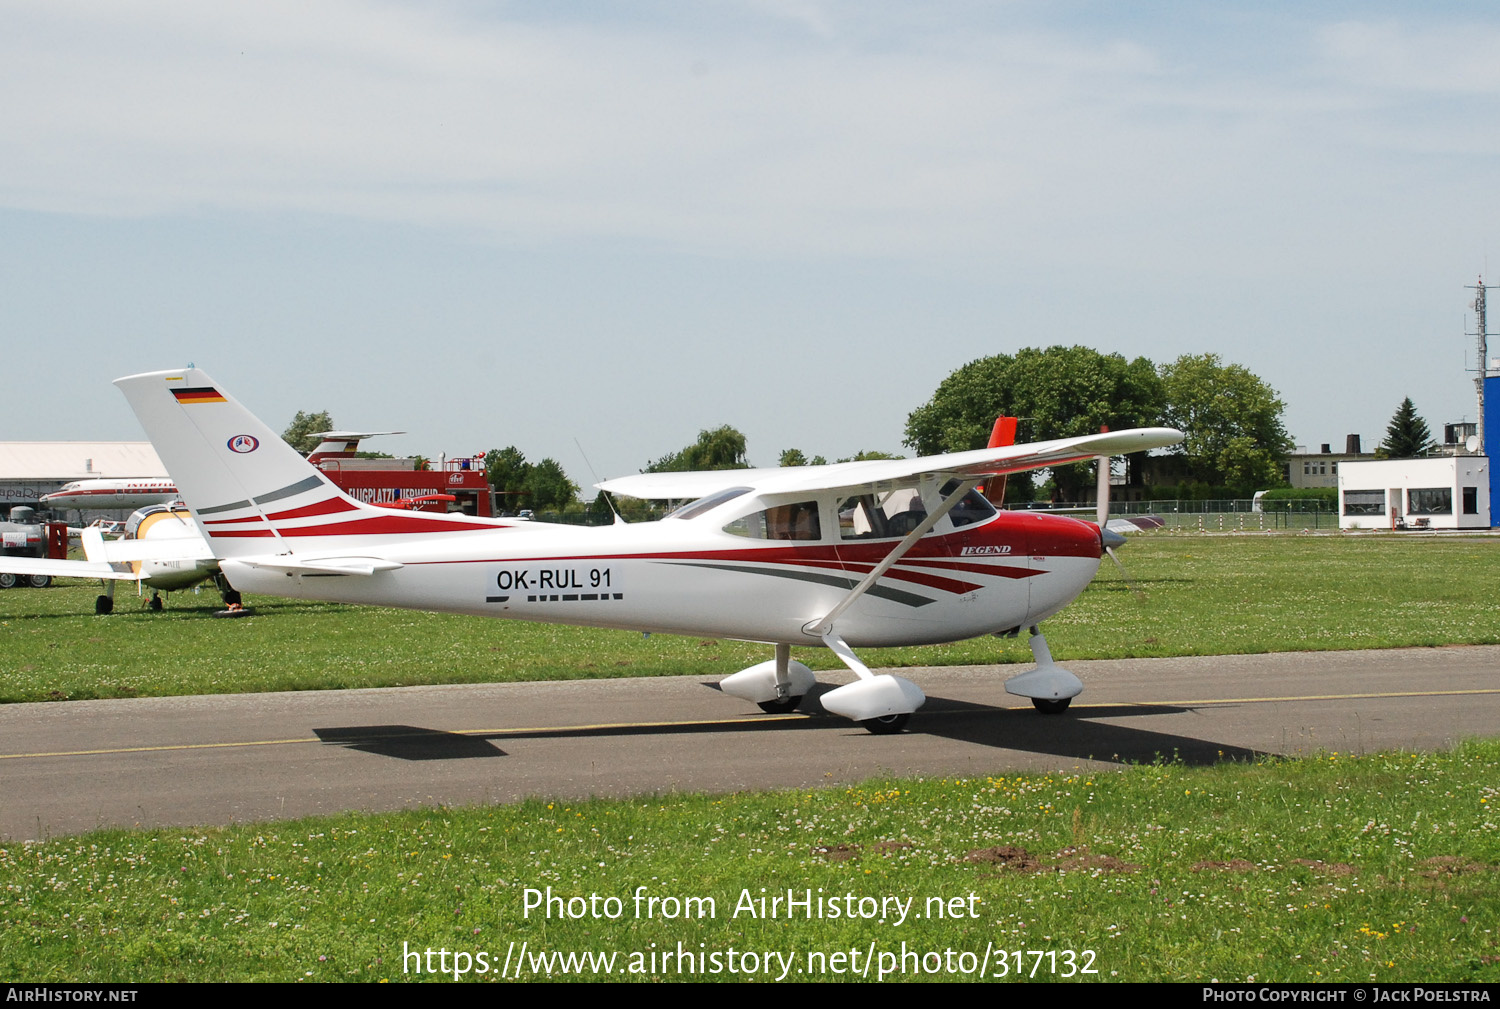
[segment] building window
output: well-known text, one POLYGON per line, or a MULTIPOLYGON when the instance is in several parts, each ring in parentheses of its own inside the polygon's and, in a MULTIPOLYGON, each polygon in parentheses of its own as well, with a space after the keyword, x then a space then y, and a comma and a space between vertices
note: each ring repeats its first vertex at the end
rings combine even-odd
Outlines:
POLYGON ((1343 514, 1347 516, 1379 516, 1384 514, 1385 498, 1384 490, 1350 490, 1344 492, 1344 501, 1343 514))
POLYGON ((1464 487, 1462 490, 1462 506, 1463 514, 1468 515, 1478 515, 1477 498, 1477 487, 1464 487))
POLYGON ((1409 502, 1408 515, 1452 515, 1452 488, 1430 488, 1422 489, 1415 488, 1408 490, 1409 502))

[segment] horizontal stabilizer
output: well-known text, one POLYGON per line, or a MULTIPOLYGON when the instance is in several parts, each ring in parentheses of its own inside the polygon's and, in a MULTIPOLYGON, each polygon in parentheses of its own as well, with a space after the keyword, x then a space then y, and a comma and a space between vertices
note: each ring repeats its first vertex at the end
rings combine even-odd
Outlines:
POLYGON ((405 566, 399 562, 369 557, 328 558, 299 560, 278 557, 261 560, 245 558, 239 561, 248 566, 266 570, 278 571, 290 574, 313 575, 370 576, 379 572, 397 570, 405 566))

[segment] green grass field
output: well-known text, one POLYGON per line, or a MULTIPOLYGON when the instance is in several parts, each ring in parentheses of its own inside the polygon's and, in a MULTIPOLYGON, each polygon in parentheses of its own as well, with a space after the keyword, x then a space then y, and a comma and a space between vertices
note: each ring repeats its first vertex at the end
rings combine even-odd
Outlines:
POLYGON ((336 817, 224 829, 105 833, 0 849, 0 976, 31 981, 433 980, 425 957, 402 952, 434 950, 432 970, 467 968, 466 980, 496 980, 509 952, 511 980, 737 980, 786 976, 799 980, 961 980, 1014 980, 1018 971, 1037 980, 1500 981, 1500 744, 1484 742, 1444 754, 1344 755, 1199 768, 1155 764, 1122 771, 880 782, 814 791, 522 805, 336 817), (838 900, 854 917, 761 916, 751 902, 788 891, 838 900), (650 958, 680 945, 692 954, 720 953, 717 974, 694 962, 650 958), (527 890, 547 889, 585 916, 569 918, 567 904, 526 912, 527 890), (570 966, 553 954, 594 954, 570 966), (724 957, 731 948, 743 957, 735 973, 724 957))
MULTIPOLYGON (((620 676, 728 674, 769 656, 768 647, 740 642, 683 638, 262 598, 248 600, 257 615, 237 620, 212 620, 218 593, 178 594, 163 613, 148 613, 132 595, 121 595, 115 615, 94 617, 95 584, 0 592, 0 702, 620 676)), ((1053 651, 1060 660, 1500 642, 1500 623, 1495 614, 1500 538, 1410 538, 1391 536, 1154 536, 1136 536, 1122 552, 1142 596, 1129 591, 1109 563, 1073 606, 1044 625, 1053 651)), ((1030 662, 1025 642, 986 638, 942 646, 861 651, 871 666, 1030 662)), ((838 662, 824 649, 802 649, 796 655, 815 669, 837 668, 838 662)))

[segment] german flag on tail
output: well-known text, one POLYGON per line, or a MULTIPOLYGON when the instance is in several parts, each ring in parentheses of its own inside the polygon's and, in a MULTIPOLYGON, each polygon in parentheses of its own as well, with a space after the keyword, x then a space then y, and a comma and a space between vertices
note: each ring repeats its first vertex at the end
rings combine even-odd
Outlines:
POLYGON ((214 387, 197 387, 171 390, 173 395, 180 404, 222 403, 227 401, 214 387))

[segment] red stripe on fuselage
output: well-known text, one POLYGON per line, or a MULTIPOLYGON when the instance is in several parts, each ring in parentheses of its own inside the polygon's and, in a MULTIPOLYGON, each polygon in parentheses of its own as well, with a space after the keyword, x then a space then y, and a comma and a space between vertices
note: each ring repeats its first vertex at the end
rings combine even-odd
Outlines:
MULTIPOLYGON (((955 593, 967 592, 983 587, 977 583, 964 582, 923 572, 902 570, 899 563, 886 572, 882 577, 895 579, 955 593)), ((803 561, 804 566, 836 569, 864 576, 874 569, 875 565, 839 563, 816 561, 803 561)), ((1023 577, 1030 572, 1022 571, 1018 576, 1023 577)), ((999 570, 987 573, 988 574, 1001 574, 999 570)))
POLYGON ((313 517, 321 515, 357 510, 357 506, 341 498, 336 497, 312 504, 271 514, 269 516, 253 515, 236 518, 213 520, 205 520, 204 525, 225 525, 244 522, 279 521, 313 517))
POLYGON ((271 514, 266 518, 270 521, 281 521, 356 510, 357 506, 340 497, 334 497, 312 504, 271 514))
MULTIPOLYGON (((904 559, 897 564, 936 568, 942 570, 983 574, 1004 574, 1008 577, 1023 577, 1025 573, 1016 568, 1001 564, 989 564, 981 562, 969 562, 932 559, 922 559, 912 560, 904 559)), ((997 559, 1004 558, 1019 560, 1028 555, 1017 556, 1013 553, 1005 555, 995 555, 997 559)))
POLYGON ((425 519, 410 515, 382 515, 348 521, 312 526, 278 528, 277 532, 284 537, 334 536, 351 535, 381 535, 507 529, 511 527, 457 521, 449 522, 431 518, 425 519))

